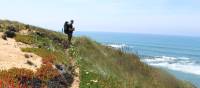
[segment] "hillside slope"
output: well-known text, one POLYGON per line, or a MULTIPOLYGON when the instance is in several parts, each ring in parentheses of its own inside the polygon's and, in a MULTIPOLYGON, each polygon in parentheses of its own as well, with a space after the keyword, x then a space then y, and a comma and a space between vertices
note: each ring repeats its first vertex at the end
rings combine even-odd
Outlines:
POLYGON ((17 34, 15 38, 16 42, 21 42, 25 44, 31 45, 33 47, 25 48, 21 48, 22 51, 25 52, 33 53, 41 57, 42 57, 42 65, 35 73, 28 69, 14 68, 7 71, 4 70, 0 72, 0 79, 6 82, 9 80, 14 80, 15 83, 19 81, 23 83, 25 77, 25 81, 30 81, 30 83, 36 83, 34 84, 28 84, 31 86, 36 86, 54 88, 63 88, 70 87, 74 79, 80 76, 80 88, 195 88, 194 86, 187 82, 179 80, 172 76, 166 72, 160 69, 149 66, 141 62, 138 56, 133 54, 126 53, 122 51, 115 49, 111 47, 104 46, 100 44, 85 37, 77 37, 73 39, 71 48, 66 49, 68 45, 67 44, 67 36, 61 33, 56 32, 41 28, 21 23, 5 20, 0 20, 0 31, 4 32, 9 29, 10 26, 14 27, 17 31, 17 34), (80 75, 75 71, 78 66, 80 70, 80 75), (7 80, 7 77, 12 78, 7 80), (65 70, 59 70, 60 68, 65 70))
POLYGON ((4 49, 0 49, 3 54, 0 57, 10 57, 8 58, 1 58, 0 64, 6 61, 10 64, 1 64, 3 68, 3 66, 8 68, 8 69, 1 69, 0 74, 0 86, 7 88, 11 86, 14 87, 19 87, 44 88, 48 87, 49 88, 68 88, 73 87, 72 83, 73 83, 75 77, 75 69, 74 65, 69 61, 73 59, 72 58, 68 53, 66 50, 67 44, 66 40, 64 35, 58 33, 33 26, 31 26, 17 22, 9 21, 5 20, 7 21, 0 21, 0 33, 5 35, 6 32, 12 29, 12 30, 16 31, 15 37, 11 38, 6 38, 2 36, 1 41, 3 43, 1 47, 4 47, 4 49), (39 61, 40 65, 36 64, 33 60, 31 60, 34 56, 38 56, 41 60, 39 61), (17 47, 18 44, 26 45, 30 47, 17 47), (37 67, 38 68, 31 69, 31 67, 36 65, 37 67), (14 66, 12 63, 15 62, 14 66), (12 67, 14 68, 9 68, 7 67, 12 67))
POLYGON ((84 37, 81 37, 76 39, 74 45, 77 50, 78 54, 81 71, 81 83, 80 87, 83 88, 88 88, 89 85, 90 87, 91 88, 195 88, 190 84, 186 82, 177 79, 166 72, 160 69, 149 66, 145 64, 140 61, 138 56, 133 54, 125 53, 122 51, 115 49, 111 47, 104 46, 96 42, 84 37))

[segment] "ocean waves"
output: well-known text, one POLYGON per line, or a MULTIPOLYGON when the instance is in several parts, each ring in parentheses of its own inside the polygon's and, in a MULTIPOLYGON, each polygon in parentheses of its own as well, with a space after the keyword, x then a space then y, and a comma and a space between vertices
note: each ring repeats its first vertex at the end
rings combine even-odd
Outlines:
POLYGON ((106 46, 110 46, 114 48, 120 49, 124 47, 129 47, 125 44, 110 44, 106 46))
POLYGON ((165 46, 160 47, 162 46, 160 45, 155 46, 157 45, 155 45, 153 46, 149 44, 138 44, 134 43, 132 44, 128 43, 130 44, 124 43, 104 43, 105 45, 110 46, 115 48, 124 50, 125 51, 136 53, 140 55, 155 56, 162 56, 160 55, 164 56, 162 55, 167 56, 181 56, 188 57, 192 58, 191 57, 195 59, 198 59, 200 56, 200 52, 199 54, 200 50, 198 49, 190 49, 185 47, 181 48, 174 48, 175 46, 174 47, 168 46, 163 47, 165 46))
MULTIPOLYGON (((185 57, 188 56, 196 56, 194 55, 183 54, 186 52, 184 52, 175 53, 175 51, 169 51, 168 50, 169 54, 174 55, 173 57, 169 56, 153 56, 145 55, 139 51, 141 51, 145 52, 143 51, 156 52, 165 53, 162 49, 162 47, 160 50, 156 50, 151 48, 147 49, 144 49, 144 47, 141 47, 140 50, 137 51, 137 54, 140 55, 141 59, 141 61, 153 66, 159 67, 163 67, 171 70, 180 71, 186 73, 188 73, 196 75, 200 75, 200 63, 199 59, 195 59, 191 57, 185 57), (182 56, 181 58, 181 55, 185 55, 187 56, 182 56)), ((108 44, 106 45, 114 48, 119 49, 120 49, 124 51, 133 52, 135 53, 134 49, 138 47, 136 46, 132 46, 125 44, 108 44)))
POLYGON ((150 65, 158 67, 162 67, 177 71, 181 71, 181 72, 193 74, 198 75, 200 75, 200 66, 197 61, 194 61, 193 59, 185 57, 173 57, 161 56, 158 56, 154 57, 144 57, 140 60, 150 65))

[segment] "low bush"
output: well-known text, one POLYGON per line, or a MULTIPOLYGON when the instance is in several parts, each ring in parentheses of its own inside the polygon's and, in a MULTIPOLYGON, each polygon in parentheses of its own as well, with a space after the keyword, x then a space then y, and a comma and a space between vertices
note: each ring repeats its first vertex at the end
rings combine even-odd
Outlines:
POLYGON ((30 44, 30 45, 35 43, 36 42, 35 38, 36 39, 34 36, 30 35, 23 35, 17 34, 15 38, 15 39, 17 42, 21 42, 26 44, 30 44))

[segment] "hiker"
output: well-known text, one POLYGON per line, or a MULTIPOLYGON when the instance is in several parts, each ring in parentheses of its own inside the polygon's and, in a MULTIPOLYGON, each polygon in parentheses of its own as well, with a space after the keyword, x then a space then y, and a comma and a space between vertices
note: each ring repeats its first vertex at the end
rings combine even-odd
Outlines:
POLYGON ((70 45, 71 44, 71 40, 73 35, 73 32, 75 29, 73 26, 74 21, 72 19, 70 23, 70 25, 68 21, 65 22, 64 27, 64 33, 68 35, 68 44, 70 45))

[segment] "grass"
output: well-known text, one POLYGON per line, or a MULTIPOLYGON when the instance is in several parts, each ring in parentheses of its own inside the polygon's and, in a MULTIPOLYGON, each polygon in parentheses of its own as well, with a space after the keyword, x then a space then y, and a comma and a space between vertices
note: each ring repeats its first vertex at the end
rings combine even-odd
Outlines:
POLYGON ((29 45, 33 44, 37 41, 35 36, 31 35, 20 35, 18 34, 15 38, 16 41, 18 42, 22 42, 26 44, 30 44, 29 45))
POLYGON ((63 52, 55 51, 51 51, 47 49, 41 48, 22 48, 23 53, 24 52, 28 52, 35 53, 37 55, 41 56, 43 59, 44 64, 45 62, 50 60, 52 62, 55 64, 62 64, 66 65, 69 63, 67 61, 69 57, 67 57, 67 55, 63 52))
POLYGON ((37 54, 43 58, 43 64, 41 68, 39 68, 37 73, 33 73, 32 71, 25 69, 20 69, 14 68, 7 71, 0 71, 0 79, 5 80, 11 80, 18 81, 17 78, 25 75, 29 78, 37 78, 43 81, 45 85, 48 80, 56 76, 58 76, 58 72, 52 68, 52 64, 59 64, 70 65, 70 58, 75 58, 78 65, 80 69, 80 88, 196 88, 189 83, 179 80, 172 76, 166 72, 160 69, 151 67, 146 64, 142 63, 137 55, 126 53, 120 50, 114 49, 110 47, 104 46, 100 44, 85 37, 74 38, 73 42, 73 46, 66 51, 65 48, 66 48, 67 40, 66 36, 61 33, 55 32, 41 28, 17 22, 7 21, 0 21, 0 29, 5 29, 12 24, 17 30, 30 29, 34 32, 29 35, 22 35, 18 34, 15 38, 17 42, 21 42, 34 46, 31 48, 22 48, 21 50, 25 52, 29 52, 37 54), (35 32, 41 33, 40 36, 35 32))
MULTIPOLYGON (((19 42, 20 42, 34 46, 36 47, 30 48, 22 48, 21 50, 24 52, 31 52, 36 54, 42 57, 43 59, 43 61, 49 58, 52 58, 53 59, 55 63, 53 64, 63 64, 67 65, 68 64, 67 61, 69 57, 66 53, 65 50, 66 49, 62 46, 60 46, 61 42, 59 41, 65 41, 65 40, 53 41, 54 40, 48 37, 50 36, 40 36, 36 34, 33 33, 29 35, 23 35, 17 34, 17 36, 15 38, 16 41, 19 42)), ((57 34, 57 32, 56 32, 52 34, 57 34)), ((54 36, 57 39, 59 39, 59 36, 58 38, 54 36)))
POLYGON ((81 70, 81 83, 80 88, 193 88, 193 86, 191 85, 176 79, 176 78, 161 70, 157 68, 154 68, 145 64, 140 61, 138 56, 133 54, 125 53, 119 50, 113 49, 114 48, 104 46, 96 42, 84 37, 79 37, 81 38, 76 38, 74 46, 76 47, 78 54, 78 58, 81 70), (95 79, 95 83, 93 82, 95 79))

